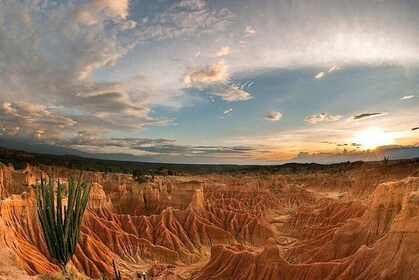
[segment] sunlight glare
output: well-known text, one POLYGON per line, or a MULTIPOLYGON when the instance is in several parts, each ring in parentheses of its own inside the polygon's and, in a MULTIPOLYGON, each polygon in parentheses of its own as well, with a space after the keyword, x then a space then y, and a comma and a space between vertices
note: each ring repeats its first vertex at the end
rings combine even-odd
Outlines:
POLYGON ((393 144, 394 142, 394 138, 390 133, 386 132, 379 128, 373 127, 371 127, 360 131, 355 135, 354 140, 355 143, 360 144, 363 148, 368 149, 374 149, 380 146, 393 144))

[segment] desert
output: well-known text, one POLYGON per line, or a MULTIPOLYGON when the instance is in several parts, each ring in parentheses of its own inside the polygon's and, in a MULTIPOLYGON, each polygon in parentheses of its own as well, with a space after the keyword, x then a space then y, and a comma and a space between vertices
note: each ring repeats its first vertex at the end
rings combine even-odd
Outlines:
POLYGON ((356 280, 419 280, 419 0, 0 0, 0 280, 356 280))
MULTIPOLYGON (((135 279, 140 271, 150 279, 415 279, 418 270, 419 224, 419 163, 416 159, 392 163, 346 163, 313 167, 309 165, 299 165, 273 172, 235 171, 224 174, 213 172, 201 175, 155 176, 142 183, 130 174, 86 171, 83 176, 92 180, 92 188, 83 220, 76 252, 67 266, 82 279, 100 279, 104 276, 114 277, 112 264, 114 260, 123 279, 135 279)), ((48 253, 36 212, 35 187, 40 175, 54 174, 62 180, 77 175, 78 170, 61 167, 27 165, 18 171, 11 165, 0 164, 0 188, 2 196, 0 203, 0 234, 2 245, 0 272, 1 279, 55 279, 61 270, 48 253)))

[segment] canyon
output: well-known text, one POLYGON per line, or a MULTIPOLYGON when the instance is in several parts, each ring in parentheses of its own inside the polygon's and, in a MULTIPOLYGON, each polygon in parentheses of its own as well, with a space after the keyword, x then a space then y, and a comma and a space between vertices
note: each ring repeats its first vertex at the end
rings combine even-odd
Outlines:
MULTIPOLYGON (((138 272, 147 274, 148 279, 268 279, 416 279, 419 271, 419 160, 390 163, 358 163, 346 167, 346 163, 318 169, 304 168, 283 170, 276 172, 215 172, 201 175, 155 176, 144 182, 136 181, 131 174, 84 171, 83 178, 92 180, 93 185, 87 209, 84 216, 79 243, 69 267, 87 279, 99 279, 103 275, 113 276, 112 262, 115 261, 123 279, 135 279, 138 272)), ((62 167, 43 166, 39 167, 28 165, 19 171, 10 165, 0 164, 0 279, 35 279, 55 274, 60 269, 49 256, 36 213, 35 187, 40 177, 52 174, 64 182, 68 177, 77 175, 79 171, 62 167)))

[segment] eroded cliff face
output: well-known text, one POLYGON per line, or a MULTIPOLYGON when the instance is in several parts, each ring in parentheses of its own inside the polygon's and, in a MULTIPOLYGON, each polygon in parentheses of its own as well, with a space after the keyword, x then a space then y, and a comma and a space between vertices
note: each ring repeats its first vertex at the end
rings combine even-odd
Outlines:
MULTIPOLYGON (((419 238, 419 181, 417 165, 398 164, 393 166, 362 167, 345 173, 333 174, 324 173, 261 175, 220 175, 214 174, 196 177, 156 177, 154 181, 140 184, 126 174, 113 174, 86 172, 83 176, 92 180, 93 184, 88 207, 84 217, 78 249, 69 265, 92 278, 98 278, 104 273, 112 276, 112 260, 116 261, 125 279, 129 279, 140 271, 147 273, 150 279, 413 279, 417 273, 419 238)), ((19 172, 11 167, 0 165, 0 188, 3 198, 0 202, 0 240, 8 249, 8 259, 15 264, 20 272, 26 271, 27 277, 57 271, 58 267, 49 257, 38 222, 33 186, 41 173, 50 174, 53 169, 28 167, 19 172)), ((63 179, 78 172, 74 170, 55 168, 55 176, 63 179)))

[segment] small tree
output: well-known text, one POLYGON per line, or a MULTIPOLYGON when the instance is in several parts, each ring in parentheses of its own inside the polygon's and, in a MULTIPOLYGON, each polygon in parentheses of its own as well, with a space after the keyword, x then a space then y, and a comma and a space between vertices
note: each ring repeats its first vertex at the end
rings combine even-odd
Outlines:
POLYGON ((66 266, 70 259, 75 253, 79 237, 82 218, 88 202, 91 186, 91 182, 82 181, 82 175, 81 172, 77 184, 73 178, 68 178, 67 201, 67 206, 62 205, 63 191, 63 186, 59 180, 57 180, 57 189, 55 195, 54 186, 54 178, 50 177, 47 183, 41 176, 41 183, 36 187, 37 209, 38 215, 47 247, 52 257, 56 260, 63 271, 66 277, 68 277, 66 266))

